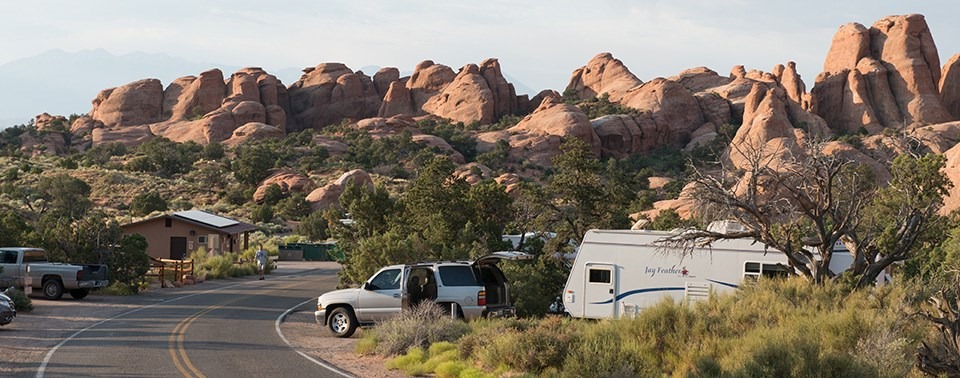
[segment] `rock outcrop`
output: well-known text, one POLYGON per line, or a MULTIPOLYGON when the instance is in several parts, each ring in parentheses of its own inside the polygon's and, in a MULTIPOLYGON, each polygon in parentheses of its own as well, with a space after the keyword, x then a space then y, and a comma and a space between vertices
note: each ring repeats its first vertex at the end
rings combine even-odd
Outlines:
POLYGON ((493 149, 497 141, 502 139, 508 141, 510 145, 510 157, 517 161, 525 160, 537 165, 547 167, 552 166, 552 158, 561 153, 560 146, 565 138, 578 138, 585 142, 590 151, 599 157, 601 152, 600 140, 586 115, 576 106, 563 103, 558 96, 546 97, 539 107, 531 114, 527 116, 516 125, 506 130, 481 133, 476 136, 479 151, 487 151, 493 149))
POLYGON ((311 208, 315 211, 321 211, 330 207, 339 205, 339 197, 349 184, 362 185, 372 189, 373 187, 373 181, 367 172, 362 170, 353 170, 343 174, 335 181, 313 191, 307 195, 306 200, 311 203, 311 208))
POLYGON ((608 94, 611 101, 620 102, 626 93, 632 89, 642 84, 641 80, 631 73, 621 61, 613 57, 612 53, 602 53, 595 56, 583 67, 579 68, 574 71, 570 81, 566 88, 564 93, 571 93, 582 99, 586 99, 596 97, 602 94, 608 94))
POLYGON ((493 124, 505 115, 517 114, 518 108, 518 99, 514 87, 503 77, 499 63, 497 59, 487 59, 479 66, 472 64, 465 65, 450 84, 444 87, 439 94, 429 99, 422 107, 424 111, 438 116, 467 124, 475 122, 482 124, 493 124))
POLYGON ((122 86, 101 91, 94 100, 91 116, 108 127, 138 126, 157 122, 161 120, 163 105, 163 87, 160 81, 156 79, 144 79, 122 86))
POLYGON ((253 67, 239 70, 225 81, 220 70, 216 69, 203 72, 199 77, 189 76, 176 79, 163 89, 157 79, 146 79, 115 88, 102 91, 94 101, 94 106, 89 119, 73 125, 76 129, 85 131, 89 130, 93 144, 115 142, 132 145, 153 137, 162 136, 177 142, 191 141, 200 143, 221 142, 229 138, 238 127, 252 122, 268 124, 282 131, 286 129, 286 116, 289 105, 286 89, 278 79, 259 68, 253 67))
POLYGON ((338 123, 344 119, 362 119, 376 116, 381 106, 381 98, 371 78, 361 73, 355 73, 342 63, 323 63, 315 67, 304 70, 304 75, 288 89, 290 101, 290 117, 296 125, 295 130, 316 129, 338 123))
POLYGON ((300 174, 290 171, 282 170, 273 174, 264 180, 258 187, 253 195, 253 201, 259 203, 263 202, 267 188, 272 185, 277 185, 283 194, 288 194, 292 192, 300 192, 312 190, 314 184, 310 179, 300 174))
POLYGON ((824 65, 824 72, 818 75, 809 108, 825 119, 832 129, 848 133, 855 132, 863 128, 872 133, 884 128, 914 127, 945 122, 955 119, 943 104, 950 102, 952 97, 941 98, 941 71, 938 53, 923 15, 886 16, 869 28, 855 23, 842 26, 835 35, 824 65))
POLYGON ((282 139, 286 134, 280 129, 274 126, 259 122, 249 122, 233 131, 232 137, 222 142, 223 144, 229 146, 236 146, 253 140, 282 139))

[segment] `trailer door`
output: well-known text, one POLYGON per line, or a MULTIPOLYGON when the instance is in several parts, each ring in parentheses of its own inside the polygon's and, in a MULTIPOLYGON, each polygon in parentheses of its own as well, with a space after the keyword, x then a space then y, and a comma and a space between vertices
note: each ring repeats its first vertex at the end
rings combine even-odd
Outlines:
POLYGON ((583 299, 582 303, 584 304, 583 317, 597 319, 615 317, 616 301, 617 294, 616 285, 617 280, 615 267, 613 264, 595 263, 587 263, 585 271, 583 294, 583 299))

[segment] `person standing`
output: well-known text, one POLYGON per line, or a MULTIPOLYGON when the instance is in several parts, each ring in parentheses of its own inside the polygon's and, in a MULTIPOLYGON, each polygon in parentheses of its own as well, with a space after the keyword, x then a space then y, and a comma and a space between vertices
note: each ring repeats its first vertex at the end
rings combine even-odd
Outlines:
POLYGON ((259 244, 259 248, 255 255, 255 260, 256 260, 259 272, 259 280, 264 280, 264 276, 265 270, 268 260, 267 252, 263 249, 262 244, 259 244))

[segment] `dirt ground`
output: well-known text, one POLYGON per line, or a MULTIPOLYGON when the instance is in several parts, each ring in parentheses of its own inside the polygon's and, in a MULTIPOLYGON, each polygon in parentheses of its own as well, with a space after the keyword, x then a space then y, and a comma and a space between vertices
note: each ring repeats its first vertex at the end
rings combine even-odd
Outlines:
MULTIPOLYGON (((93 294, 82 300, 76 300, 67 296, 60 300, 54 301, 33 297, 34 310, 28 313, 19 313, 12 324, 0 327, 0 377, 14 376, 33 377, 49 350, 80 330, 93 326, 102 321, 132 310, 172 298, 235 283, 237 279, 227 279, 207 282, 193 286, 148 291, 139 295, 124 297, 93 294)), ((305 353, 342 369, 358 377, 402 377, 402 373, 386 370, 384 358, 368 356, 360 357, 352 352, 363 331, 348 339, 341 339, 330 336, 327 330, 315 323, 312 312, 305 306, 304 310, 291 313, 281 325, 281 331, 294 347, 305 353)))
POLYGON ((355 346, 364 331, 360 330, 351 338, 343 339, 332 336, 327 329, 316 323, 312 312, 304 310, 291 313, 281 325, 281 331, 284 335, 296 348, 309 355, 320 359, 360 377, 380 378, 405 377, 401 372, 394 370, 388 370, 385 366, 385 359, 377 356, 359 356, 354 353, 355 346))

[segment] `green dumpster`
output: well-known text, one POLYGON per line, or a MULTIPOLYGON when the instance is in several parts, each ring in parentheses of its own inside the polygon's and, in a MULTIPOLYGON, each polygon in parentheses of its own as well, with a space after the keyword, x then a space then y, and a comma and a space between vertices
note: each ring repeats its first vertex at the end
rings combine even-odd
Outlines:
POLYGON ((335 243, 289 243, 279 247, 280 251, 299 251, 299 254, 302 254, 302 259, 309 261, 330 261, 341 258, 343 257, 343 253, 337 248, 335 243))

